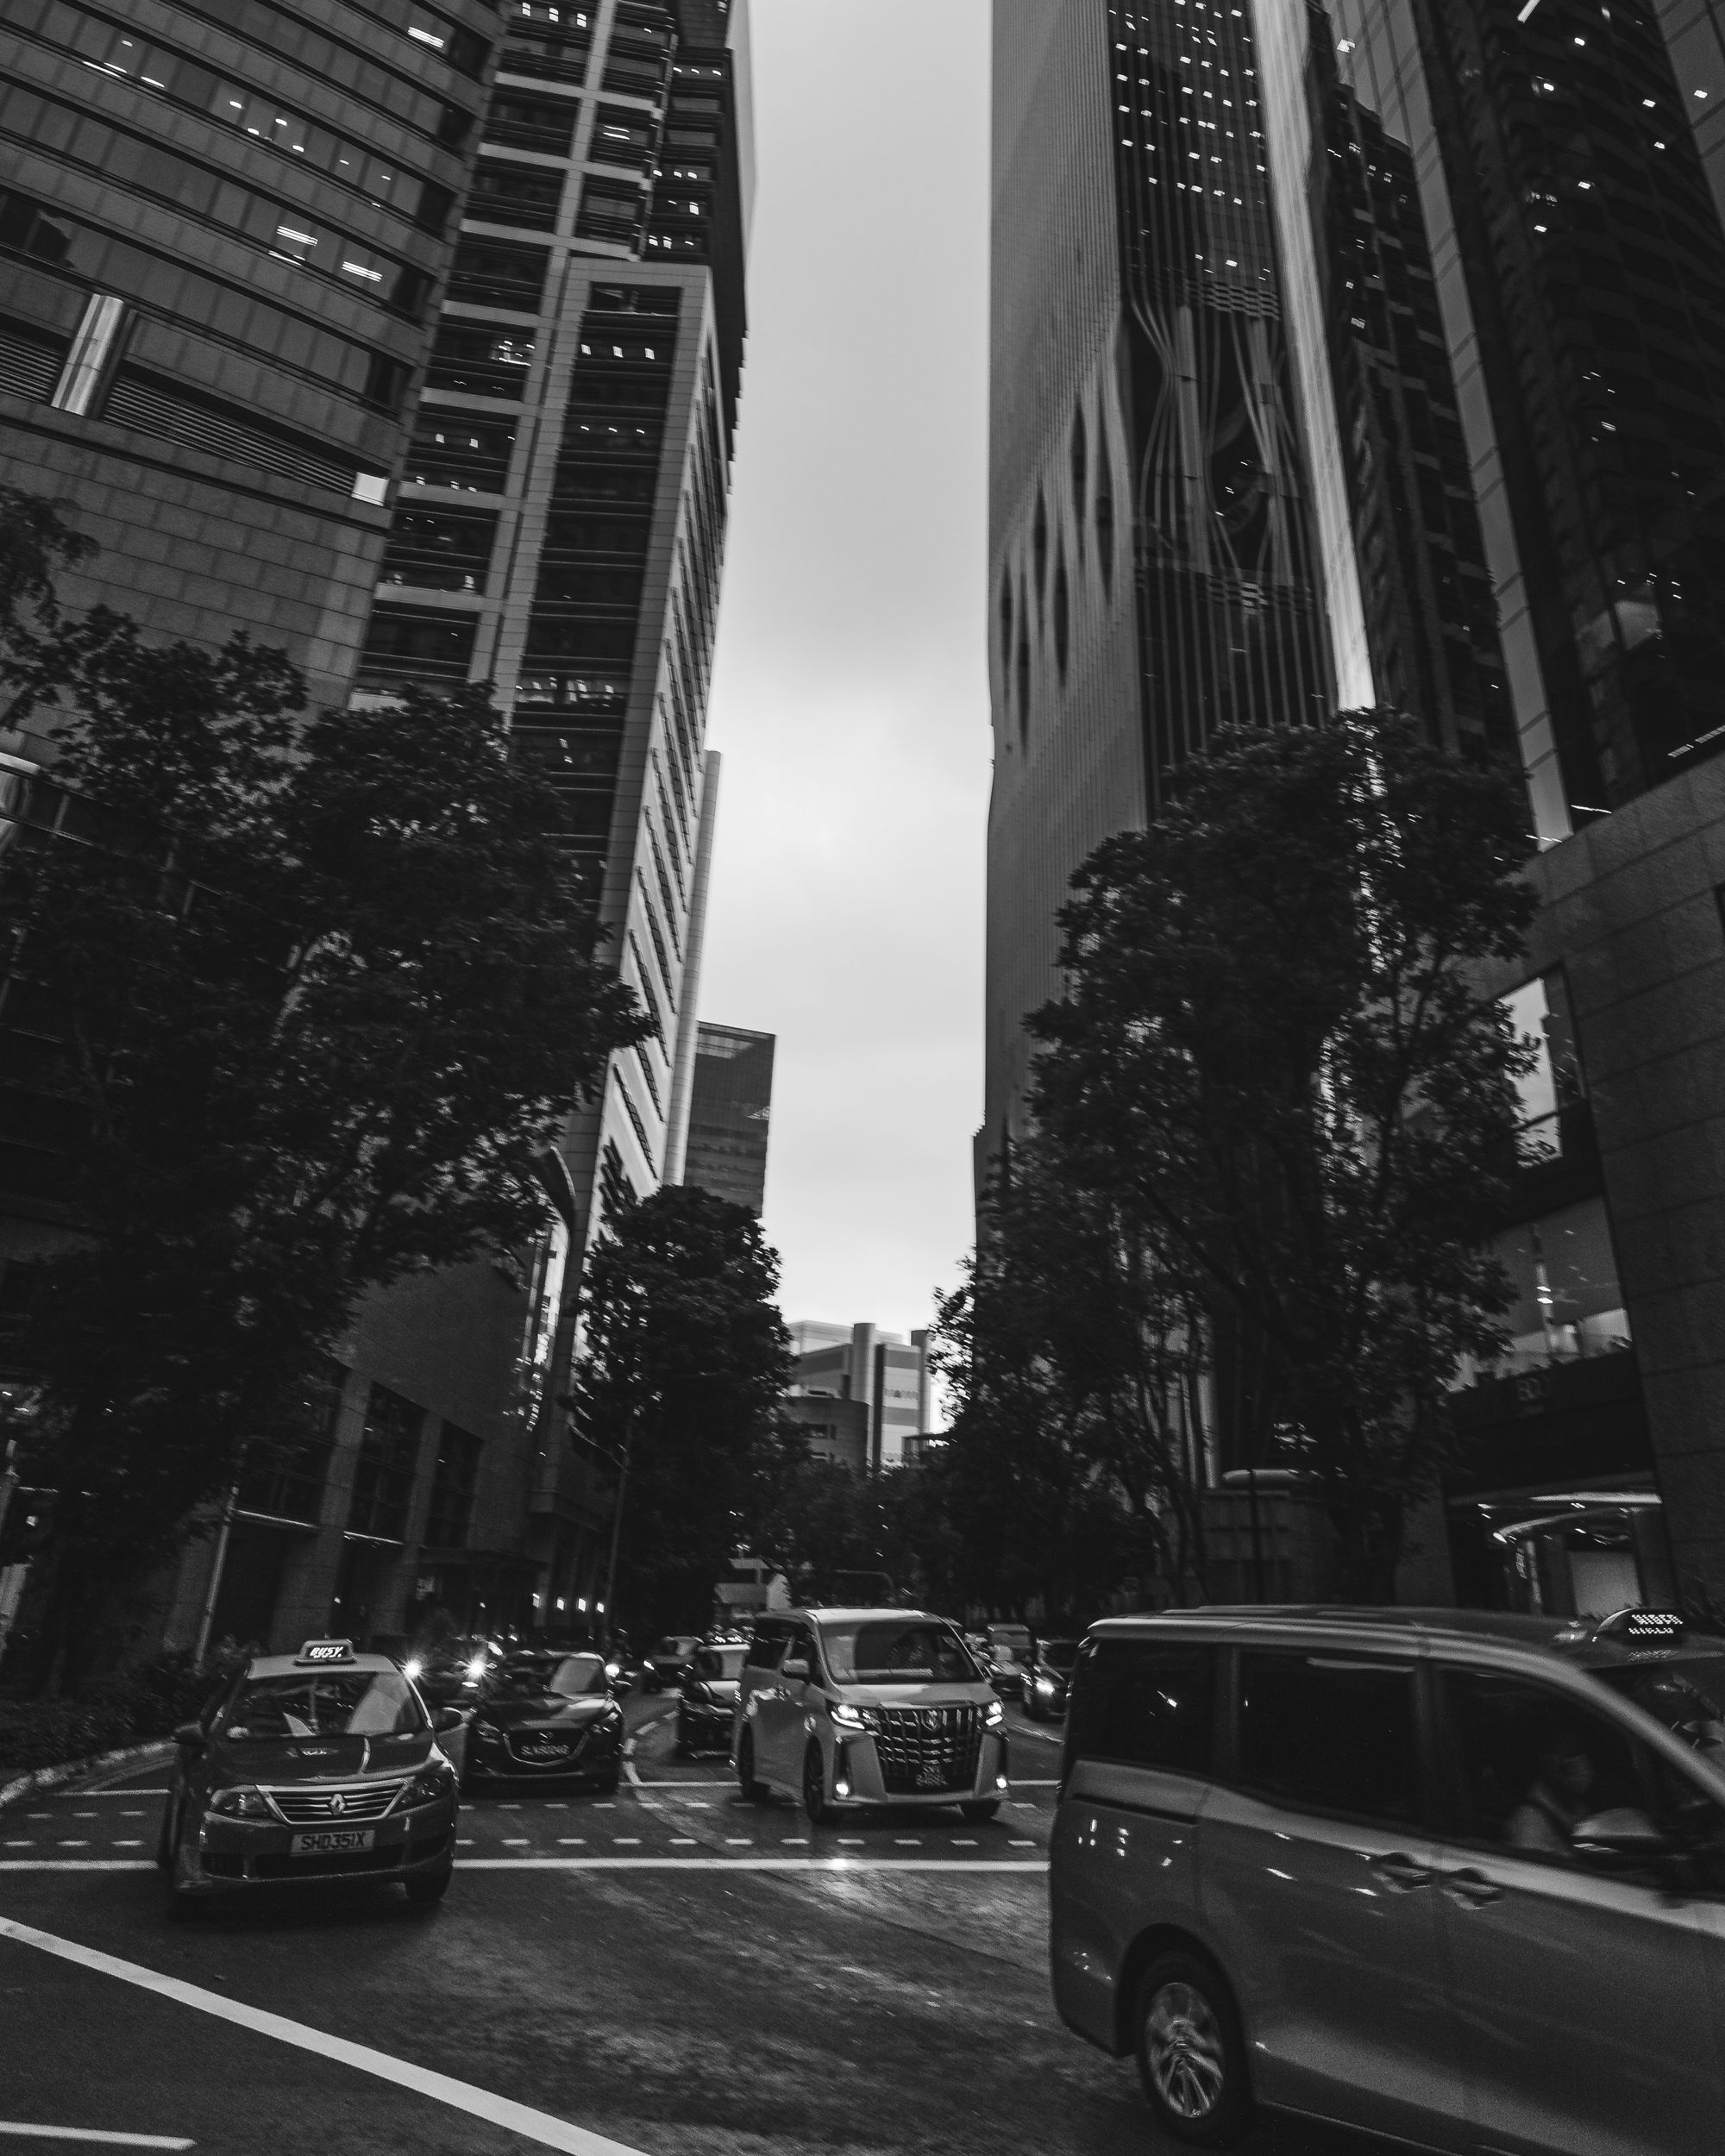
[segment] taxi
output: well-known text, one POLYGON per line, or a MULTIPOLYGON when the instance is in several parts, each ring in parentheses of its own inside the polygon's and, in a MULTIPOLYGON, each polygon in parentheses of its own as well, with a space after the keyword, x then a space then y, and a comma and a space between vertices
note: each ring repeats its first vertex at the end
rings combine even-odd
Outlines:
POLYGON ((255 1657, 216 1695, 202 1716, 172 1733, 177 1750, 156 1852, 173 1905, 255 1887, 348 1881, 400 1882, 413 1903, 434 1904, 449 1886, 455 1843, 458 1777, 436 1740, 461 1727, 463 1717, 452 1708, 430 1713, 411 1679, 386 1655, 356 1652, 349 1639, 308 1640, 296 1654, 255 1657))

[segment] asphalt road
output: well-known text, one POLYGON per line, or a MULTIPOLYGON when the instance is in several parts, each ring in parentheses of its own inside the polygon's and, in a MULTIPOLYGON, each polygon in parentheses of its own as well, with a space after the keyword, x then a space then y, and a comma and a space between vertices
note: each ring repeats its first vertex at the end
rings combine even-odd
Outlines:
MULTIPOLYGON (((241 2156, 373 2156, 568 2148, 585 2155, 819 2156, 1144 2156, 1157 2150, 1130 2065, 1107 2060, 1063 2029, 1048 2001, 1044 1867, 1058 1739, 1013 1714, 1014 1790, 996 1822, 971 1827, 952 1813, 888 1815, 814 1832, 790 1803, 744 1804, 718 1760, 672 1758, 668 1700, 634 1696, 627 1707, 635 1740, 629 1778, 615 1797, 485 1799, 463 1806, 457 1880, 440 1908, 417 1911, 389 1889, 261 1900, 171 1923, 153 1856, 163 1770, 0 1812, 0 2147, 179 2147, 241 2156)), ((1264 2156, 1364 2156, 1368 2145, 1272 2125, 1258 2137, 1264 2156)))

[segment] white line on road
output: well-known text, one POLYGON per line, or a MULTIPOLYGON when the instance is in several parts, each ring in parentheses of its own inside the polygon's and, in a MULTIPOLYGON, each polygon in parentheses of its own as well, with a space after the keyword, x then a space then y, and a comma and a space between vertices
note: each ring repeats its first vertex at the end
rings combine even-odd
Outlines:
POLYGON ((645 1789, 728 1788, 733 1785, 729 1777, 713 1780, 692 1778, 674 1780, 638 1780, 637 1786, 645 1789))
MULTIPOLYGON (((0 1938, 8 1938, 129 1984, 241 2027, 367 2073, 573 2156, 642 2156, 638 2151, 523 2104, 340 2037, 0 1916, 0 1938)), ((183 2148, 191 2143, 157 2143, 183 2148)))
POLYGON ((180 2151, 192 2149, 197 2145, 191 2139, 123 2132, 0 2122, 0 2134, 36 2139, 52 2139, 180 2151))
POLYGON ((1045 1874, 1048 1864, 1038 1859, 813 1857, 756 1856, 684 1858, 632 1857, 540 1858, 468 1859, 459 1867, 458 1875, 479 1870, 551 1869, 574 1871, 596 1869, 687 1871, 691 1869, 856 1872, 867 1868, 892 1872, 921 1871, 1045 1874))
POLYGON ((99 1799, 132 1800, 140 1795, 166 1794, 166 1785, 145 1785, 122 1788, 89 1789, 64 1793, 64 1801, 85 1802, 99 1799))

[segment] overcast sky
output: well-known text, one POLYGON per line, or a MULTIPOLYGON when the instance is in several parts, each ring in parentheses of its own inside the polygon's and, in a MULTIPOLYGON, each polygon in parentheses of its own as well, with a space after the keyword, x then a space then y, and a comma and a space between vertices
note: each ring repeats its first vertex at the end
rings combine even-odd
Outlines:
POLYGON ((709 740, 724 757, 700 1009, 704 1018, 775 1032, 778 1038, 764 1229, 783 1259, 783 1314, 907 1330, 930 1322, 935 1285, 950 1286, 972 1238, 969 1141, 981 1116, 984 835, 990 756, 984 642, 988 31, 987 0, 752 0, 759 180, 750 266, 750 331, 709 740))

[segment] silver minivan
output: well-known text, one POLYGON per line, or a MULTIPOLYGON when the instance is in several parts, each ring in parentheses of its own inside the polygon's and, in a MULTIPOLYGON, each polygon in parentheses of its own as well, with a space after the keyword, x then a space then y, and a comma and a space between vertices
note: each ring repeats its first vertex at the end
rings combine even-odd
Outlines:
POLYGON ((942 1619, 915 1611, 837 1608, 794 1611, 758 1620, 741 1671, 731 1758, 741 1790, 753 1800, 780 1789, 800 1797, 811 1822, 822 1824, 845 1809, 882 1806, 958 1806, 968 1821, 992 1818, 1008 1789, 1008 1757, 1002 1706, 956 1626, 942 1619))
POLYGON ((1233 2147, 1260 2104, 1461 2156, 1713 2156, 1725 2149, 1725 1643, 1662 1613, 1627 1610, 1601 1622, 1471 1612, 1249 1608, 1109 1620, 1091 1629, 1075 1670, 1051 1853, 1051 1972, 1057 2009, 1072 2029, 1116 2056, 1136 2053, 1149 2104, 1168 2133, 1201 2147, 1233 2147))

